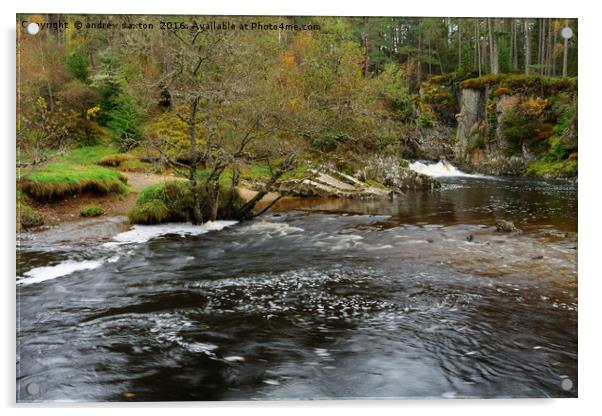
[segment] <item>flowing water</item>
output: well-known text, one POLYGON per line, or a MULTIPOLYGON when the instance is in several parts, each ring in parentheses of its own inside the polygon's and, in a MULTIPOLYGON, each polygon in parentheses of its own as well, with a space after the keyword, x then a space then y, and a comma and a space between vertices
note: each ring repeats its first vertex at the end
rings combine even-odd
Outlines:
POLYGON ((18 251, 18 300, 17 393, 19 401, 110 400, 208 400, 362 398, 542 397, 576 397, 577 386, 577 186, 573 183, 527 179, 439 175, 444 186, 438 191, 411 194, 391 200, 283 199, 271 213, 247 223, 219 222, 198 226, 171 224, 125 230, 121 219, 113 218, 70 224, 43 232, 23 234, 18 251), (499 218, 513 221, 523 233, 496 233, 494 224, 499 218), (35 383, 41 390, 30 395, 27 386, 35 383))

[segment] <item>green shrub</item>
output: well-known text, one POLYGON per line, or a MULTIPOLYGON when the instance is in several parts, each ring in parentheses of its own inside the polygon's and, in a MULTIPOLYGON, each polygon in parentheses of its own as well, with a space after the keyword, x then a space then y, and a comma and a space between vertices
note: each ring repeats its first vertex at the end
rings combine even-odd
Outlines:
POLYGON ((21 202, 17 202, 17 230, 21 229, 21 228, 25 229, 34 227, 39 226, 44 224, 44 219, 43 215, 33 208, 25 203, 21 202))
POLYGON ((422 85, 422 94, 421 98, 422 102, 427 104, 434 113, 438 120, 449 125, 456 125, 456 120, 455 116, 456 112, 456 100, 451 86, 443 86, 431 83, 425 82, 422 85))
POLYGON ((104 214, 104 211, 100 206, 96 205, 89 205, 91 206, 84 207, 81 212, 81 216, 86 217, 96 217, 104 214))
POLYGON ((322 132, 320 132, 317 134, 308 134, 306 135, 309 140, 310 145, 314 148, 323 151, 334 151, 340 143, 345 142, 347 138, 346 134, 332 126, 331 127, 322 132))
POLYGON ((436 122, 436 118, 432 111, 424 110, 420 110, 418 117, 416 121, 419 127, 426 127, 424 128, 432 127, 434 126, 436 122))
POLYGON ((501 122, 501 130, 504 137, 509 144, 507 150, 507 155, 510 156, 519 152, 524 145, 537 154, 545 153, 547 149, 547 140, 551 135, 553 130, 553 126, 546 122, 546 110, 548 106, 548 100, 529 96, 518 101, 503 116, 501 122))
POLYGON ((79 119, 76 126, 74 128, 72 134, 72 139, 75 144, 79 146, 95 146, 99 144, 101 140, 104 135, 104 131, 99 124, 92 120, 83 119, 79 119))
POLYGON ((35 200, 44 201, 63 198, 67 196, 87 192, 103 195, 110 193, 123 194, 127 192, 127 177, 115 170, 94 165, 88 165, 65 163, 52 163, 33 173, 26 178, 20 181, 19 186, 23 192, 35 200))
POLYGON ((157 224, 176 220, 172 219, 172 214, 162 200, 154 200, 153 201, 144 203, 136 203, 128 213, 128 217, 131 223, 140 224, 157 224))
POLYGON ((135 102, 134 97, 124 92, 115 97, 114 107, 109 112, 107 126, 110 130, 113 138, 122 151, 127 151, 136 145, 140 139, 141 135, 143 120, 143 113, 141 109, 135 102))
MULTIPOLYGON (((188 181, 177 180, 149 186, 140 193, 134 206, 128 213, 130 222, 141 224, 153 224, 167 222, 190 221, 193 207, 193 196, 188 181)), ((220 187, 219 203, 217 217, 219 219, 229 219, 245 203, 235 188, 232 194, 229 186, 222 183, 220 187)), ((211 217, 211 204, 205 189, 201 184, 199 194, 199 207, 204 220, 211 217)))
POLYGON ((82 82, 87 83, 89 82, 89 60, 88 56, 87 49, 83 47, 77 47, 70 51, 66 55, 66 64, 70 71, 76 78, 82 82))

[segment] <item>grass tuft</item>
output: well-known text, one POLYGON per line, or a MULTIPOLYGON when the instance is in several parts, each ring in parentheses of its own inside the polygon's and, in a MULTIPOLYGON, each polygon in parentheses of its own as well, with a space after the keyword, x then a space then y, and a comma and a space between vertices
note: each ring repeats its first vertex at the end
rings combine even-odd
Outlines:
POLYGON ((118 153, 116 154, 108 155, 101 158, 97 163, 97 164, 101 166, 112 167, 119 167, 124 162, 129 161, 135 159, 135 157, 129 154, 125 153, 118 153))
POLYGON ((102 195, 111 193, 122 194, 127 193, 127 178, 120 172, 110 169, 94 165, 87 165, 67 163, 52 163, 33 173, 26 178, 20 181, 19 188, 29 197, 41 202, 60 199, 73 195, 87 192, 102 195))
POLYGON ((44 219, 43 215, 33 208, 25 203, 21 202, 17 202, 17 230, 30 228, 40 226, 44 224, 44 219))
POLYGON ((81 212, 81 216, 86 217, 95 217, 100 216, 104 214, 104 211, 100 206, 96 205, 89 205, 91 206, 84 207, 81 212))

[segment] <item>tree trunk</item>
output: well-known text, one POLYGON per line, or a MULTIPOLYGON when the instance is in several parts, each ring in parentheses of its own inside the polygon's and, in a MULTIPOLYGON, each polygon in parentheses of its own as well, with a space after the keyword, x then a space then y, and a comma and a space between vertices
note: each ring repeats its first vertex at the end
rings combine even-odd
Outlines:
POLYGON ((431 52, 431 40, 430 35, 428 39, 429 51, 429 75, 432 75, 433 73, 433 69, 431 63, 431 62, 433 55, 431 52))
POLYGON ((529 33, 529 26, 528 19, 524 19, 524 23, 525 45, 525 75, 529 75, 530 57, 529 33))
POLYGON ((492 26, 491 19, 489 18, 487 19, 488 27, 489 38, 490 48, 490 58, 491 74, 498 74, 499 70, 498 62, 499 64, 498 48, 496 36, 498 36, 493 32, 497 32, 497 22, 495 18, 492 26))
POLYGON ((240 208, 233 216, 235 220, 243 220, 249 217, 254 207, 271 189, 274 184, 281 178, 283 174, 291 170, 294 166, 296 159, 294 155, 290 155, 283 161, 281 166, 274 172, 272 172, 270 178, 261 191, 260 191, 249 201, 240 208))
POLYGON ((556 76, 556 69, 557 71, 556 64, 556 53, 557 35, 556 24, 557 23, 553 22, 553 31, 552 52, 552 76, 556 76))
POLYGON ((514 72, 518 69, 518 56, 517 39, 518 35, 517 30, 517 23, 515 18, 511 18, 511 67, 514 72))
POLYGON ((200 210, 199 191, 197 180, 197 174, 196 174, 198 158, 198 154, 196 136, 196 119, 198 104, 198 98, 192 99, 190 115, 188 122, 190 143, 190 160, 189 177, 190 185, 193 201, 193 207, 191 215, 192 216, 191 220, 194 225, 199 224, 203 222, 202 214, 200 210))
POLYGON ((218 179, 212 184, 212 199, 212 203, 211 216, 210 220, 212 221, 216 221, 217 219, 219 203, 220 194, 219 177, 218 175, 218 179))
POLYGON ((370 42, 370 19, 367 17, 364 18, 365 24, 365 29, 366 31, 364 40, 365 52, 365 61, 364 76, 367 78, 369 74, 370 56, 369 58, 370 42))
POLYGON ((545 76, 546 70, 546 39, 547 41, 546 32, 546 19, 541 19, 542 23, 542 33, 541 54, 540 69, 540 73, 545 76))
POLYGON ((550 76, 552 75, 553 52, 553 46, 552 39, 553 27, 552 20, 550 17, 548 20, 548 44, 547 49, 548 53, 547 56, 548 56, 547 63, 547 75, 550 76))
MULTIPOLYGON (((567 76, 567 72, 568 54, 568 38, 564 38, 563 59, 563 65, 562 76, 565 77, 567 76)), ((568 19, 565 19, 565 27, 568 27, 568 19)))
POLYGON ((458 18, 458 66, 457 70, 460 71, 462 67, 462 39, 461 22, 461 18, 458 18))
POLYGON ((479 77, 482 75, 481 62, 481 55, 480 34, 480 24, 479 19, 475 19, 475 53, 477 61, 477 66, 479 77))
MULTIPOLYGON (((541 40, 542 30, 541 19, 539 19, 538 22, 538 47, 537 64, 538 66, 541 62, 541 40)), ((538 70, 539 72, 539 67, 538 70)))
POLYGON ((419 18, 418 20, 418 34, 417 55, 417 87, 419 90, 421 84, 422 76, 421 54, 422 53, 421 48, 421 22, 419 18))

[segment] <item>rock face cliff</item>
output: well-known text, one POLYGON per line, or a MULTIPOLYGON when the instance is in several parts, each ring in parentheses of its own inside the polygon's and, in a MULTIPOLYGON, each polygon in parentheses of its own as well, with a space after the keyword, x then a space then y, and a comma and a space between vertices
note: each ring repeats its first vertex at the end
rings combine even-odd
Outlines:
POLYGON ((526 146, 522 146, 510 155, 508 150, 511 145, 508 141, 502 127, 505 115, 519 101, 519 97, 510 95, 501 95, 492 99, 490 89, 485 87, 484 89, 462 89, 460 95, 460 111, 456 116, 458 123, 454 151, 454 157, 457 163, 483 173, 494 174, 521 174, 534 159, 534 155, 530 153, 526 146))
POLYGON ((468 150, 480 136, 484 133, 486 112, 486 91, 467 89, 463 89, 460 94, 460 111, 456 116, 458 124, 456 132, 456 142, 454 148, 454 155, 457 160, 468 160, 470 157, 468 150))
POLYGON ((577 80, 573 78, 530 76, 515 74, 490 74, 475 78, 467 78, 462 74, 451 74, 444 76, 436 76, 421 85, 418 107, 417 125, 406 141, 406 158, 439 160, 447 159, 466 170, 492 174, 529 174, 545 176, 576 176, 577 170, 577 80))

